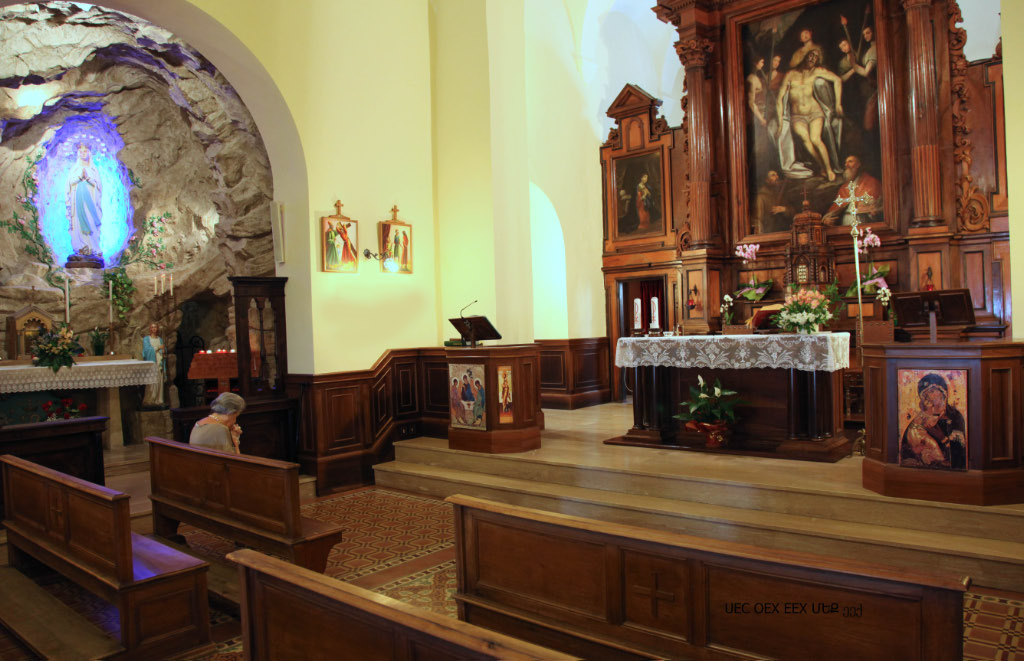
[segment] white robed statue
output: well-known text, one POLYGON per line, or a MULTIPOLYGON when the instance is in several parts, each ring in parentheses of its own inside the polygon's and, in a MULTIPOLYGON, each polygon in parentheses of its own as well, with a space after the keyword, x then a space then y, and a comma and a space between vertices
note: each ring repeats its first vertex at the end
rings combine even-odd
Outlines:
POLYGON ((102 186, 98 172, 92 161, 90 149, 84 142, 78 145, 78 160, 73 164, 69 177, 66 203, 72 247, 76 255, 101 257, 100 240, 102 186))
POLYGON ((159 334, 159 326, 154 323, 149 325, 149 335, 143 337, 143 348, 142 352, 143 360, 156 363, 159 371, 158 382, 146 386, 143 402, 144 405, 164 406, 164 396, 163 389, 166 371, 166 364, 164 350, 164 344, 159 334))

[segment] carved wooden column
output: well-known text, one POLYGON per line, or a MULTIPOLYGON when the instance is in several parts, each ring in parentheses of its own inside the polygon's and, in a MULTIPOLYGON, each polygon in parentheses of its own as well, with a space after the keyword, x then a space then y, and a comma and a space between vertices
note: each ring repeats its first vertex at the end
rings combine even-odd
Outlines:
POLYGON ((711 117, 711 92, 709 83, 706 79, 705 69, 709 55, 713 49, 713 43, 704 37, 697 36, 676 42, 675 47, 685 71, 688 105, 686 119, 688 126, 689 147, 688 151, 690 180, 689 184, 688 211, 690 226, 690 248, 695 249, 707 248, 713 245, 711 238, 711 174, 712 170, 711 117))
POLYGON ((911 143, 914 207, 911 227, 928 227, 943 224, 940 183, 938 111, 938 84, 936 72, 936 57, 931 16, 932 0, 902 0, 902 5, 906 13, 909 70, 911 143))

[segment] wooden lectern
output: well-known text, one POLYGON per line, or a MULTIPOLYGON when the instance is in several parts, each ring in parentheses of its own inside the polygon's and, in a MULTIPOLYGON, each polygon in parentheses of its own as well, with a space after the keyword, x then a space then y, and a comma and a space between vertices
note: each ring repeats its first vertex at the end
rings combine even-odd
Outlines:
POLYGON ((455 318, 450 320, 470 346, 462 347, 447 347, 445 352, 449 368, 448 384, 450 409, 448 431, 449 447, 453 449, 492 453, 522 452, 540 447, 540 431, 543 426, 543 415, 540 406, 539 344, 495 346, 476 346, 477 342, 486 339, 499 339, 500 335, 484 316, 455 318))
POLYGON ((969 289, 952 289, 893 293, 892 298, 892 306, 897 315, 900 327, 907 331, 915 339, 923 339, 927 332, 928 341, 933 343, 941 339, 955 341, 961 338, 964 333, 975 326, 974 310, 969 289))

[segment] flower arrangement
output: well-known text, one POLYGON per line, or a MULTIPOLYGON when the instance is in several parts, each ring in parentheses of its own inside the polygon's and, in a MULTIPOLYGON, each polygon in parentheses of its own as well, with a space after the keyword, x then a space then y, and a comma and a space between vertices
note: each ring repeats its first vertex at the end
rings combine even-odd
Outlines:
POLYGON ((41 407, 48 421, 77 418, 81 417, 87 411, 88 407, 85 403, 75 405, 71 398, 64 398, 56 402, 50 401, 45 402, 41 407))
MULTIPOLYGON (((879 269, 871 259, 868 274, 861 274, 861 288, 866 293, 873 293, 877 290, 889 287, 885 280, 890 271, 890 265, 884 265, 879 269)), ((872 247, 878 248, 882 246, 880 237, 873 233, 870 227, 858 228, 858 237, 856 241, 857 251, 861 254, 867 255, 872 247)), ((857 285, 855 281, 846 291, 845 296, 855 296, 857 291, 857 285)))
POLYGON ((720 310, 723 324, 731 324, 733 317, 733 298, 728 294, 723 295, 723 301, 720 306, 720 310))
POLYGON ((879 289, 876 297, 882 307, 889 309, 889 319, 895 324, 897 323, 895 308, 889 308, 891 297, 891 290, 886 286, 879 289))
MULTIPOLYGON (((751 273, 751 280, 742 286, 735 292, 735 296, 744 298, 751 301, 759 301, 768 293, 773 283, 771 279, 761 282, 757 281, 752 271, 751 273)), ((743 264, 756 261, 757 253, 760 248, 760 244, 738 244, 735 248, 735 255, 743 259, 743 264)))
POLYGON ((698 430, 692 423, 719 423, 726 422, 733 423, 737 420, 735 410, 736 406, 745 402, 737 397, 737 392, 723 388, 719 378, 715 380, 713 386, 709 386, 702 376, 698 374, 698 381, 699 387, 690 386, 689 391, 692 398, 679 404, 684 411, 674 417, 687 423, 687 428, 698 430))
POLYGON ((833 283, 827 287, 824 293, 811 289, 803 289, 787 294, 784 305, 778 313, 772 316, 772 320, 778 328, 788 331, 795 331, 799 333, 811 333, 816 331, 819 325, 827 325, 830 320, 834 318, 832 307, 839 301, 837 284, 833 283))
POLYGON ((90 342, 93 348, 95 356, 103 355, 105 351, 106 342, 109 336, 109 333, 99 330, 98 327, 94 327, 93 331, 89 331, 90 342))
POLYGON ((39 334, 32 348, 33 365, 48 367, 56 373, 63 366, 70 367, 75 363, 74 357, 83 354, 84 350, 75 337, 71 328, 66 323, 61 323, 52 329, 39 334))

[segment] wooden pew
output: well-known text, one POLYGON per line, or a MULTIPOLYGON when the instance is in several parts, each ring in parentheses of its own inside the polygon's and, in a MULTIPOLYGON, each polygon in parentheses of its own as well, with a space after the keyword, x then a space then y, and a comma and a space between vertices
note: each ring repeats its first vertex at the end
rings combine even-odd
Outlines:
POLYGON ((243 627, 243 643, 247 659, 255 661, 282 659, 358 659, 362 661, 416 659, 422 661, 458 659, 471 660, 497 659, 516 660, 541 659, 553 661, 575 658, 432 613, 287 563, 251 550, 239 550, 227 556, 239 566, 242 597, 240 605, 243 627))
POLYGON ((557 514, 457 495, 447 499, 455 508, 459 614, 465 621, 586 658, 755 658, 951 660, 962 659, 963 596, 970 579, 938 571, 895 570, 813 554, 763 548, 557 514), (621 653, 621 646, 631 647, 633 655, 621 653))
POLYGON ((230 454, 149 436, 150 451, 151 495, 155 535, 184 542, 177 534, 178 523, 184 522, 243 544, 285 557, 299 565, 322 573, 326 567, 328 554, 333 546, 341 541, 343 531, 335 526, 299 515, 298 464, 259 457, 230 454))
MULTIPOLYGON (((100 416, 0 426, 0 454, 11 454, 64 473, 100 485, 104 485, 104 473, 102 435, 107 426, 108 418, 100 416)), ((2 510, 2 484, 0 484, 0 510, 2 510)))
POLYGON ((207 563, 131 532, 128 495, 75 478, 11 455, 1 456, 5 497, 5 518, 9 565, 22 570, 30 567, 32 557, 115 605, 119 609, 122 644, 131 658, 158 658, 161 654, 189 649, 209 642, 209 622, 206 581, 207 563))

